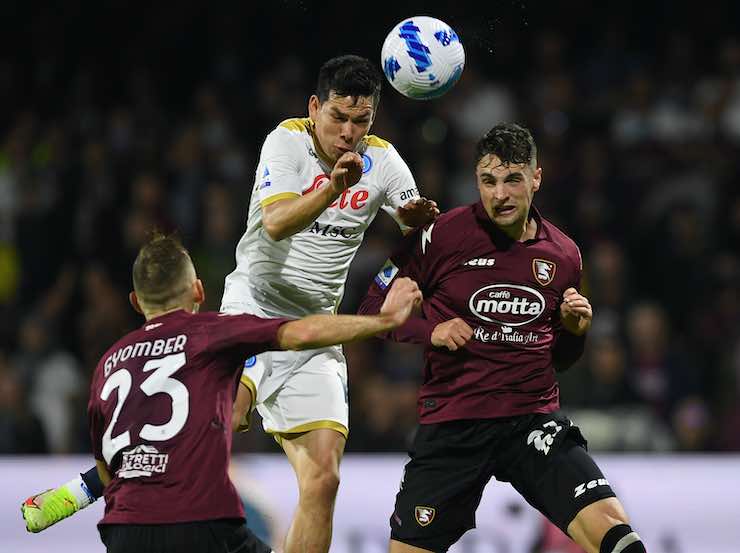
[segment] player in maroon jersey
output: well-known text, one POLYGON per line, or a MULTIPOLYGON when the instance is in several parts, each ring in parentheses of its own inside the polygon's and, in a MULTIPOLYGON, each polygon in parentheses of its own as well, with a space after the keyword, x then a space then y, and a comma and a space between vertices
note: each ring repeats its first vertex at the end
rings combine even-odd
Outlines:
POLYGON ((270 552, 245 526, 243 506, 227 474, 232 437, 231 427, 233 400, 245 359, 267 350, 308 349, 362 339, 396 327, 406 320, 413 306, 422 299, 415 283, 405 278, 389 295, 378 317, 317 315, 294 321, 287 319, 264 319, 253 315, 197 314, 205 294, 186 249, 175 239, 159 236, 141 248, 133 268, 134 291, 130 297, 133 307, 145 316, 146 323, 114 344, 102 357, 93 374, 88 411, 91 437, 98 471, 105 488, 106 510, 98 529, 109 552, 270 552))
POLYGON ((425 345, 424 380, 417 400, 420 424, 391 519, 391 553, 445 551, 468 530, 475 527, 475 514, 484 488, 491 477, 511 483, 525 498, 589 553, 637 553, 646 551, 605 477, 586 450, 586 442, 577 427, 560 412, 556 371, 567 368, 580 357, 593 314, 588 299, 578 292, 582 267, 579 250, 571 239, 540 215, 531 202, 543 179, 533 139, 528 130, 512 123, 494 126, 477 144, 476 173, 480 202, 444 213, 433 223, 411 235, 381 269, 360 308, 360 313, 377 313, 390 286, 400 276, 416 279, 425 297, 421 317, 413 317, 386 338, 425 345))

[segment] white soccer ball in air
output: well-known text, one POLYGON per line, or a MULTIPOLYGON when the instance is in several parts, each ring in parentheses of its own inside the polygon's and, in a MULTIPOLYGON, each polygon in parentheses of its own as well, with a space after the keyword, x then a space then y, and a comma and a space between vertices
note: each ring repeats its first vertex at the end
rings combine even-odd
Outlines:
POLYGON ((465 62, 465 52, 457 33, 448 25, 442 21, 428 16, 417 16, 405 19, 395 26, 387 36, 382 47, 381 60, 383 70, 390 84, 403 95, 413 99, 429 99, 439 97, 448 91, 461 76, 465 62))

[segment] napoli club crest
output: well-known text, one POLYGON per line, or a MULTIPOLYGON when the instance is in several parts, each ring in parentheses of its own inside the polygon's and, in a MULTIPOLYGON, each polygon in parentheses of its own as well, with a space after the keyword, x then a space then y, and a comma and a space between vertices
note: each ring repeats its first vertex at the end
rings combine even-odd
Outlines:
POLYGON ((533 259, 532 266, 534 277, 542 286, 546 286, 553 280, 556 270, 556 263, 542 259, 533 259))

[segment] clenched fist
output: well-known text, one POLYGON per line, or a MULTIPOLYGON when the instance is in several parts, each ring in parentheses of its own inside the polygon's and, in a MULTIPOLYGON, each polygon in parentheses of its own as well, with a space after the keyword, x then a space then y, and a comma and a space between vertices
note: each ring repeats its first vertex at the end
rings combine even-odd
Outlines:
POLYGON ((346 152, 337 160, 331 173, 330 178, 330 184, 333 191, 338 194, 357 183, 362 178, 363 161, 360 155, 355 152, 346 152))
POLYGON ((576 289, 571 287, 564 291, 563 300, 560 306, 560 313, 563 326, 571 333, 579 336, 585 334, 589 329, 591 325, 593 315, 592 308, 588 299, 580 294, 576 289))
POLYGON ((460 318, 455 318, 439 324, 434 329, 431 336, 431 341, 434 346, 439 347, 446 347, 451 351, 455 351, 461 347, 473 337, 473 330, 465 321, 460 318))
POLYGON ((402 277, 396 279, 390 289, 380 310, 380 314, 391 318, 396 327, 401 325, 406 322, 414 307, 420 305, 422 300, 422 293, 414 280, 406 277, 402 277))

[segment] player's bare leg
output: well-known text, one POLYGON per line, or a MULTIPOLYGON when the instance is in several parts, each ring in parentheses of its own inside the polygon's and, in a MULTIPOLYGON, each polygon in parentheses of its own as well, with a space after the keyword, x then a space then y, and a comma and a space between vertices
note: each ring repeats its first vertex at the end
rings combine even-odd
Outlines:
POLYGON ((241 383, 237 387, 237 393, 234 401, 232 415, 232 431, 237 432, 243 432, 249 430, 253 398, 252 392, 245 384, 241 383))
POLYGON ((428 550, 409 545, 395 540, 390 540, 389 553, 435 553, 432 551, 428 550))
POLYGON ((339 465, 344 449, 346 438, 339 432, 329 429, 317 429, 289 438, 282 436, 281 444, 296 474, 299 487, 299 502, 286 538, 284 553, 327 553, 331 544, 333 510, 339 483, 339 465))
POLYGON ((612 497, 597 501, 582 509, 568 526, 568 535, 589 553, 610 553, 616 550, 622 552, 645 552, 644 547, 638 535, 629 528, 624 530, 623 535, 619 535, 614 538, 615 547, 602 543, 608 532, 617 526, 629 524, 628 518, 620 502, 616 498, 612 497))

